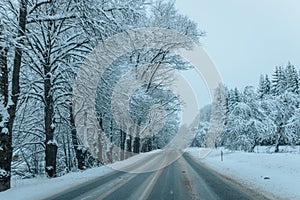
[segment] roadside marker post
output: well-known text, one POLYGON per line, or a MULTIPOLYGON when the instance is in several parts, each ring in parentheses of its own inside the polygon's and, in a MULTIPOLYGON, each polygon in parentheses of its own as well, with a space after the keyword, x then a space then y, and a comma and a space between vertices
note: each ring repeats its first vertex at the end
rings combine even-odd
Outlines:
POLYGON ((221 162, 223 162, 223 151, 221 149, 221 162))

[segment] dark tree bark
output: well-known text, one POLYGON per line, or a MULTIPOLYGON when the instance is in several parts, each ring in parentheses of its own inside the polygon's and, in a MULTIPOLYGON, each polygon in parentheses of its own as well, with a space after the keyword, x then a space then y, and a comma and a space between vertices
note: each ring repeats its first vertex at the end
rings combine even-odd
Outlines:
POLYGON ((56 175, 56 161, 57 149, 57 145, 54 139, 55 122, 54 121, 54 110, 53 97, 51 93, 51 82, 50 67, 47 60, 46 66, 45 64, 44 69, 44 73, 45 77, 44 84, 44 96, 45 100, 44 115, 44 122, 46 139, 45 142, 46 149, 45 151, 46 171, 49 177, 55 177, 56 175))
MULTIPOLYGON (((8 48, 6 47, 1 47, 0 45, 0 93, 1 97, 0 97, 4 104, 7 104, 8 100, 8 71, 7 60, 7 56, 8 48)), ((1 36, 1 32, 0 34, 1 36)))
POLYGON ((152 140, 150 138, 146 138, 142 140, 142 145, 141 152, 148 152, 152 151, 152 140))
POLYGON ((44 96, 45 100, 44 115, 44 122, 46 139, 45 141, 46 151, 45 149, 46 173, 47 173, 49 177, 55 177, 56 175, 56 161, 57 149, 57 145, 54 139, 54 132, 55 128, 53 119, 54 115, 53 99, 50 89, 51 91, 50 72, 49 67, 45 65, 44 72, 45 76, 44 85, 44 96))
POLYGON ((275 147, 275 151, 273 152, 278 153, 279 151, 280 141, 282 138, 283 127, 283 123, 280 123, 278 131, 278 135, 276 141, 275 147))
POLYGON ((113 163, 113 150, 114 146, 113 141, 113 123, 111 120, 110 127, 110 142, 109 151, 106 153, 110 163, 113 163))
POLYGON ((83 170, 87 168, 86 163, 85 161, 87 156, 87 152, 84 148, 80 148, 80 145, 78 140, 77 133, 75 125, 74 118, 72 110, 72 106, 70 106, 70 122, 72 129, 71 133, 72 139, 72 143, 74 147, 76 157, 77 161, 77 165, 78 169, 83 170))
POLYGON ((132 156, 132 152, 131 154, 132 150, 132 137, 130 134, 128 138, 126 141, 126 148, 127 146, 126 151, 126 159, 132 156))
POLYGON ((120 158, 122 160, 126 159, 125 158, 124 151, 125 153, 125 147, 126 137, 126 133, 122 130, 120 130, 120 146, 121 150, 120 155, 121 153, 120 158))
POLYGON ((11 186, 10 180, 11 178, 11 172, 12 150, 12 136, 14 120, 15 120, 17 106, 20 90, 19 80, 22 57, 22 48, 24 44, 24 37, 26 28, 27 6, 27 0, 20 0, 19 19, 19 24, 18 26, 19 30, 17 38, 21 38, 20 39, 16 48, 14 58, 13 64, 12 81, 12 88, 11 99, 12 103, 8 106, 8 90, 7 86, 8 82, 7 61, 7 51, 6 47, 1 47, 2 52, 1 53, 1 72, 5 75, 3 78, 4 82, 1 82, 1 94, 3 91, 4 102, 8 108, 9 119, 7 124, 7 128, 3 126, 1 132, 0 131, 1 137, 1 144, 2 150, 0 153, 0 169, 5 171, 4 176, 0 176, 0 191, 8 190, 11 186), (4 127, 7 131, 3 131, 4 127))
POLYGON ((139 152, 140 154, 140 139, 138 134, 134 139, 133 152, 138 154, 139 152))
POLYGON ((147 152, 148 147, 147 140, 145 139, 143 139, 141 143, 142 143, 141 147, 142 145, 141 150, 142 153, 147 152))
POLYGON ((152 151, 153 144, 152 143, 152 139, 148 138, 150 139, 147 139, 148 143, 147 141, 148 147, 147 151, 148 149, 147 153, 148 152, 152 151))
POLYGON ((45 62, 43 67, 44 71, 44 99, 45 103, 44 112, 44 119, 45 133, 46 137, 45 144, 46 148, 45 153, 45 162, 46 160, 45 170, 49 177, 56 177, 56 163, 57 149, 57 145, 54 138, 55 125, 54 114, 54 103, 53 94, 51 90, 52 86, 51 79, 51 64, 50 59, 52 51, 52 39, 50 33, 52 32, 53 22, 51 21, 49 22, 48 23, 48 31, 46 41, 46 46, 47 52, 44 56, 44 62, 45 62))
POLYGON ((259 144, 257 136, 254 140, 254 142, 252 146, 251 147, 250 152, 254 152, 256 146, 259 144))
POLYGON ((138 125, 136 129, 136 134, 134 140, 133 148, 133 152, 139 154, 140 152, 140 127, 141 123, 139 120, 138 125))
MULTIPOLYGON (((0 126, 0 169, 5 171, 5 173, 1 173, 0 178, 0 191, 2 191, 6 190, 10 188, 10 174, 11 168, 10 166, 12 153, 11 142, 11 134, 7 132, 7 123, 4 123, 3 126, 4 127, 0 126)), ((3 106, 7 106, 8 100, 8 77, 7 56, 7 48, 5 47, 0 47, 0 99, 1 103, 2 101, 3 106)), ((4 116, 0 116, 0 121, 4 120, 4 116)))

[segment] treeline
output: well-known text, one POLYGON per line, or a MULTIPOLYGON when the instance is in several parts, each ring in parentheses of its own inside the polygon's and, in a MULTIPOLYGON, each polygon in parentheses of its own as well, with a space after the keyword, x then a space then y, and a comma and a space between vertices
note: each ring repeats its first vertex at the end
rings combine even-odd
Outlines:
MULTIPOLYGON (((174 2, 164 1, 130 0, 114 1, 92 0, 40 0, 1 0, 0 5, 0 170, 0 192, 10 188, 10 180, 12 175, 19 176, 23 178, 46 174, 50 177, 59 176, 73 170, 84 169, 100 163, 92 156, 77 135, 72 110, 72 102, 73 86, 77 72, 85 58, 95 46, 111 36, 129 29, 143 27, 162 27, 176 30, 196 40, 204 34, 197 29, 196 24, 183 15, 178 14, 174 6, 174 2)), ((153 137, 139 140, 139 129, 129 135, 120 129, 114 121, 111 113, 109 100, 112 90, 112 84, 116 83, 121 73, 131 68, 123 70, 122 66, 137 66, 146 62, 152 64, 143 74, 147 77, 154 76, 156 71, 163 74, 147 84, 147 88, 142 88, 133 95, 131 115, 138 125, 146 125, 148 119, 144 111, 137 108, 151 108, 151 104, 164 103, 169 112, 169 116, 176 112, 176 100, 158 85, 163 80, 167 80, 168 73, 157 70, 163 64, 170 63, 170 60, 177 60, 174 69, 185 68, 185 64, 177 58, 169 54, 169 48, 157 50, 146 50, 136 51, 124 56, 108 72, 100 84, 97 97, 96 108, 100 126, 104 134, 109 137, 112 143, 124 150, 136 153, 162 147, 169 139, 171 133, 157 137, 153 137), (162 101, 157 100, 162 97, 162 101)), ((110 162, 130 156, 114 151, 114 145, 108 145, 101 149, 102 162, 110 162)), ((176 116, 167 119, 170 128, 176 130, 176 116)))
MULTIPOLYGON (((277 67, 271 76, 265 75, 261 75, 257 89, 251 86, 245 87, 243 91, 236 89, 229 89, 223 86, 225 93, 226 101, 214 102, 212 105, 224 104, 225 112, 226 113, 221 134, 215 142, 215 146, 223 146, 232 150, 242 150, 252 152, 257 145, 271 145, 275 146, 275 152, 280 152, 279 145, 300 145, 300 139, 300 73, 291 63, 284 67, 277 67)), ((202 119, 199 131, 193 145, 198 146, 205 145, 203 142, 208 130, 210 126, 210 114, 211 106, 208 106, 201 111, 202 119)), ((220 95, 220 87, 215 95, 220 95)))

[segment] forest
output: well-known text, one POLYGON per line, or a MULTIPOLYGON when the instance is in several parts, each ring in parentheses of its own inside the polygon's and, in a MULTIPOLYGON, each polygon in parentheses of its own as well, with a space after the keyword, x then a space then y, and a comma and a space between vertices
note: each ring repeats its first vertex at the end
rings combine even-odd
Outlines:
POLYGON ((196 24, 185 16, 178 13, 174 5, 174 1, 122 0, 85 0, 2 0, 0 4, 0 131, 0 192, 11 188, 11 177, 31 178, 40 175, 46 175, 50 178, 64 175, 70 171, 83 170, 90 167, 125 159, 135 153, 164 147, 175 132, 178 123, 179 101, 170 91, 164 89, 162 85, 172 81, 171 73, 160 69, 161 65, 171 63, 173 69, 185 70, 190 67, 186 62, 170 53, 169 49, 150 49, 138 50, 125 54, 117 60, 112 65, 99 80, 97 91, 96 106, 97 117, 102 131, 113 145, 101 146, 100 153, 101 160, 97 160, 83 144, 77 133, 72 108, 73 87, 78 70, 88 54, 100 43, 114 35, 131 29, 147 27, 158 27, 175 30, 182 34, 187 36, 198 42, 205 33, 199 30, 196 24), (140 139, 138 134, 141 131, 134 127, 129 130, 133 133, 128 134, 121 129, 112 118, 109 101, 112 94, 112 87, 123 74, 143 63, 150 63, 149 67, 141 75, 145 78, 150 77, 149 83, 138 89, 132 96, 130 106, 130 114, 136 124, 147 126, 149 120, 144 113, 158 103, 163 104, 167 111, 165 119, 168 125, 156 136, 140 139), (114 151, 114 146, 117 146, 128 153, 114 151))
MULTIPOLYGON (((200 112, 201 118, 200 127, 192 146, 205 146, 205 138, 211 125, 210 121, 213 107, 221 107, 225 113, 223 121, 223 126, 219 136, 214 142, 216 147, 225 147, 232 150, 241 150, 249 152, 253 152, 256 146, 263 145, 275 146, 275 152, 280 152, 280 145, 300 145, 300 108, 299 110, 300 96, 299 83, 300 77, 297 68, 290 63, 285 66, 281 66, 275 67, 273 75, 261 75, 257 87, 251 86, 247 86, 241 91, 236 88, 231 89, 223 85, 216 89, 213 103, 202 108, 200 112), (221 101, 219 97, 225 95, 226 101, 221 101)), ((220 110, 214 113, 218 114, 220 110)))

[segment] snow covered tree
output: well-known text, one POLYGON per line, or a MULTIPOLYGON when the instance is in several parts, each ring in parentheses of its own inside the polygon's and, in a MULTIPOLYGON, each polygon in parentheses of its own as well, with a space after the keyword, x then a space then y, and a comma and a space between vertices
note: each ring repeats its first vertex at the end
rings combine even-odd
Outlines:
POLYGON ((272 86, 272 91, 273 95, 277 96, 281 94, 285 91, 286 85, 287 84, 286 81, 285 73, 282 67, 280 66, 278 67, 276 67, 276 69, 273 75, 272 86))
POLYGON ((294 66, 290 63, 289 62, 285 70, 286 78, 286 84, 287 82, 286 89, 287 91, 295 93, 299 93, 299 76, 297 71, 294 66))
POLYGON ((205 138, 206 138, 209 127, 209 122, 205 121, 207 122, 200 121, 199 126, 197 130, 197 132, 193 141, 191 145, 191 147, 204 147, 205 145, 205 138))
MULTIPOLYGON (((44 119, 43 124, 45 136, 45 170, 50 178, 56 176, 56 165, 58 148, 57 137, 63 140, 70 137, 61 135, 58 129, 72 130, 67 126, 71 127, 69 113, 71 103, 72 87, 77 69, 88 50, 87 46, 88 40, 83 29, 79 25, 81 20, 76 1, 67 1, 54 0, 43 2, 39 7, 35 7, 30 13, 30 20, 29 20, 27 41, 29 46, 26 59, 26 70, 31 72, 31 81, 24 84, 30 94, 28 97, 32 100, 39 100, 44 113, 44 119), (61 127, 65 121, 65 127, 61 127)), ((63 144, 61 148, 66 148, 63 144)))
POLYGON ((289 138, 289 140, 293 145, 298 144, 299 146, 300 142, 300 109, 298 108, 294 113, 293 115, 288 121, 285 128, 285 136, 286 134, 289 138))
POLYGON ((269 129, 267 127, 266 121, 261 121, 265 116, 258 108, 254 108, 252 103, 248 104, 244 103, 238 103, 228 117, 228 120, 226 128, 227 136, 225 139, 225 145, 229 148, 235 150, 243 150, 253 152, 255 147, 266 137, 267 137, 269 129))
MULTIPOLYGON (((227 100, 226 91, 224 85, 220 83, 217 88, 215 88, 212 105, 211 106, 211 114, 209 124, 209 129, 206 134, 204 143, 203 145, 207 147, 216 147, 222 133, 223 132, 226 119, 227 109, 227 100)), ((201 118, 201 114, 200 112, 200 116, 201 118)))
POLYGON ((288 122, 293 115, 299 103, 299 98, 294 93, 287 92, 282 95, 275 97, 270 97, 261 101, 260 105, 262 109, 265 114, 265 119, 264 117, 263 122, 269 122, 272 128, 267 133, 269 134, 263 142, 269 145, 273 144, 275 147, 275 151, 279 153, 279 146, 285 144, 292 144, 295 138, 293 134, 286 129, 288 122))
MULTIPOLYGON (((168 129, 165 129, 165 134, 157 133, 153 134, 154 137, 141 138, 141 133, 140 126, 149 127, 147 120, 149 116, 144 113, 150 113, 152 103, 157 101, 158 92, 165 93, 166 96, 160 94, 161 100, 159 104, 163 104, 168 107, 171 114, 172 110, 170 106, 172 102, 167 103, 168 92, 162 88, 163 84, 168 85, 166 81, 171 71, 175 69, 183 70, 188 68, 189 66, 186 62, 177 56, 170 53, 170 50, 176 47, 176 43, 166 45, 165 49, 138 49, 123 56, 113 63, 113 64, 104 74, 100 80, 97 93, 96 106, 97 113, 101 128, 107 137, 111 132, 111 126, 113 131, 112 137, 113 145, 120 146, 123 151, 139 153, 141 150, 145 151, 151 149, 162 148, 171 137, 173 131, 176 127, 176 120, 168 121, 168 129), (148 64, 148 67, 136 78, 142 80, 147 80, 146 89, 137 90, 139 95, 135 94, 132 98, 131 105, 136 105, 131 110, 131 118, 136 118, 134 127, 130 127, 124 128, 129 125, 125 122, 121 130, 113 119, 110 109, 111 105, 110 103, 113 90, 112 86, 116 84, 120 78, 130 70, 137 71, 143 64, 148 64), (161 71, 162 65, 166 65, 170 67, 170 71, 161 71), (123 131, 127 129, 130 131, 123 131), (138 113, 143 113, 142 115, 138 113)), ((199 33, 195 24, 187 18, 177 13, 172 3, 159 1, 155 4, 150 6, 147 18, 143 18, 136 24, 132 26, 136 28, 143 27, 162 27, 176 30, 182 33, 198 40, 199 33)), ((103 147, 105 155, 110 155, 105 153, 106 149, 111 149, 111 145, 107 148, 103 147)), ((124 157, 123 152, 120 152, 120 158, 124 157)), ((174 101, 173 97, 169 99, 174 101)))
POLYGON ((275 123, 277 126, 277 132, 275 140, 275 152, 279 152, 279 146, 284 143, 289 144, 293 143, 294 138, 292 133, 286 131, 286 127, 288 123, 288 120, 292 117, 294 112, 297 108, 297 105, 299 105, 299 96, 289 92, 287 92, 282 95, 279 96, 277 100, 277 106, 276 110, 272 111, 276 113, 275 123))
POLYGON ((194 139, 191 145, 193 147, 200 147, 205 146, 205 140, 207 133, 209 129, 209 124, 211 117, 211 105, 206 105, 200 109, 199 122, 199 126, 198 126, 196 134, 194 139))
POLYGON ((259 97, 262 99, 265 94, 265 80, 263 75, 261 75, 259 80, 258 91, 259 97))
POLYGON ((262 74, 259 81, 258 90, 258 94, 260 99, 263 99, 266 95, 270 95, 271 93, 271 83, 268 77, 268 75, 263 76, 262 74))
POLYGON ((12 137, 14 121, 15 120, 18 101, 20 90, 20 86, 19 81, 22 58, 23 49, 24 45, 24 38, 26 29, 27 9, 27 0, 19 0, 18 10, 13 10, 13 3, 9 1, 8 2, 1 2, 1 14, 0 18, 7 18, 7 24, 13 25, 14 24, 16 28, 15 31, 16 31, 15 36, 16 35, 13 63, 12 67, 10 68, 7 61, 8 59, 7 54, 9 47, 5 41, 7 32, 10 29, 1 24, 0 27, 0 48, 1 52, 0 60, 1 68, 0 75, 1 79, 0 88, 1 88, 0 95, 0 107, 1 111, 0 122, 0 172, 0 191, 6 190, 10 188, 11 169, 12 151, 12 137), (17 15, 18 20, 15 25, 11 17, 7 15, 17 15), (11 80, 10 80, 9 75, 8 68, 12 69, 11 80), (9 92, 8 83, 11 81, 11 92, 9 92), (5 3, 9 4, 9 6, 5 5, 5 3), (12 11, 16 11, 15 13, 12 11))
POLYGON ((8 93, 8 69, 7 56, 8 48, 4 42, 3 33, 3 27, 1 27, 0 37, 0 95, 0 192, 10 188, 11 159, 12 155, 12 133, 9 133, 7 124, 9 119, 8 111, 7 110, 9 94, 8 93))
POLYGON ((227 109, 227 114, 224 125, 224 128, 218 142, 218 144, 234 150, 243 150, 252 152, 257 145, 275 145, 275 152, 280 152, 279 145, 291 145, 299 143, 298 111, 300 103, 299 92, 299 74, 294 66, 290 63, 285 67, 277 67, 273 75, 272 84, 267 75, 261 75, 256 93, 253 87, 247 86, 242 93, 237 89, 226 89, 227 109))
POLYGON ((237 103, 242 101, 242 97, 240 91, 237 88, 229 90, 228 99, 228 104, 229 108, 234 106, 237 103))
MULTIPOLYGON (((268 140, 274 136, 275 132, 275 126, 272 120, 269 116, 270 114, 264 110, 265 104, 263 103, 268 96, 263 99, 258 98, 258 94, 256 94, 253 87, 247 86, 244 90, 242 94, 239 95, 241 101, 234 104, 229 104, 230 106, 226 119, 226 121, 224 129, 220 139, 220 144, 234 150, 238 149, 252 152, 256 146, 260 144, 264 141, 268 140)), ((231 90, 233 95, 235 93, 231 90)))

